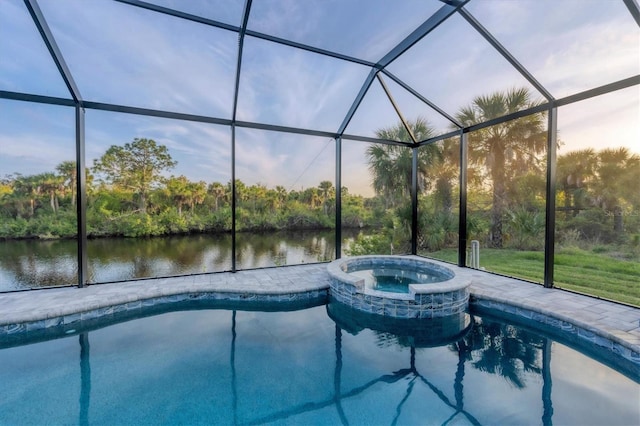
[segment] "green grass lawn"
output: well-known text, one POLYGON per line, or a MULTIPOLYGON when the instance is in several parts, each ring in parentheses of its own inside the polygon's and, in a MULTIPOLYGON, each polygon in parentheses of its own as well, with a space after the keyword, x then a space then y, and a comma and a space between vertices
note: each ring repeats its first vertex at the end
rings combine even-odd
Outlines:
MULTIPOLYGON (((574 248, 556 250, 554 272, 555 286, 583 293, 630 304, 640 307, 640 262, 635 261, 615 259, 607 255, 574 248)), ((480 265, 488 271, 542 283, 544 268, 544 252, 507 250, 503 249, 480 249, 480 265)), ((427 256, 455 263, 457 259, 457 251, 452 249, 429 253, 423 253, 427 256)))

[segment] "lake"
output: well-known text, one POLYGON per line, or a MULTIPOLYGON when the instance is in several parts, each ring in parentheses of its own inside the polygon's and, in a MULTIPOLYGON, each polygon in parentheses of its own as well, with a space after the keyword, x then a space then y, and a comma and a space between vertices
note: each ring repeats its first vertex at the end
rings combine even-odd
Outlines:
MULTIPOLYGON (((145 238, 109 238, 89 240, 87 245, 89 278, 90 283, 119 281, 149 277, 158 277, 226 271, 232 268, 232 246, 230 234, 192 235, 145 238)), ((77 284, 77 244, 75 240, 22 240, 0 242, 0 292, 34 288, 70 285, 77 284)), ((237 245, 236 262, 237 269, 246 269, 328 261, 335 259, 335 232, 331 230, 311 231, 256 233, 238 233, 236 240, 237 245)), ((343 247, 362 231, 343 229, 343 247)))

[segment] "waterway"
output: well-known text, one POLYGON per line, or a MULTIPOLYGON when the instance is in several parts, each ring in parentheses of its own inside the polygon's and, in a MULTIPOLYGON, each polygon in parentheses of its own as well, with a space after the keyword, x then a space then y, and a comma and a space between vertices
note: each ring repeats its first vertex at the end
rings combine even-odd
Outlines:
MULTIPOLYGON (((88 262, 88 282, 93 283, 119 281, 149 277, 160 277, 226 271, 232 269, 232 239, 230 234, 194 235, 146 238, 109 238, 89 240, 87 248, 88 262)), ((34 288, 70 285, 77 284, 77 242, 73 240, 24 240, 22 241, 0 241, 0 292, 34 288)), ((237 233, 236 269, 244 269, 332 261, 335 257, 335 232, 330 230, 316 231, 277 232, 259 234, 237 233)), ((343 247, 361 231, 343 230, 343 247)))

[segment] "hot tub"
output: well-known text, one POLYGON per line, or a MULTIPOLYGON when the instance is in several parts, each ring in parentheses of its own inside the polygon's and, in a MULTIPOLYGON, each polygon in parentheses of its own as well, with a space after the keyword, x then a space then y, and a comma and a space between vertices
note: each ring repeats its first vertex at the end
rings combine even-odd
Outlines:
POLYGON ((330 287, 330 295, 331 299, 357 310, 384 316, 398 318, 432 318, 456 315, 466 311, 468 307, 470 279, 456 274, 455 269, 460 269, 416 256, 373 255, 341 258, 328 264, 328 272, 331 278, 330 287))

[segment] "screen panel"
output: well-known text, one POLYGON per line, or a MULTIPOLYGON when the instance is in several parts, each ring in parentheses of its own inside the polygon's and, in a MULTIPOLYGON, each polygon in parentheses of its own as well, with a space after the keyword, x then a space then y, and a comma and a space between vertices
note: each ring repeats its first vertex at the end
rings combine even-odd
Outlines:
POLYGON ((88 8, 83 1, 72 0, 64 2, 43 2, 42 10, 71 72, 85 100, 224 118, 231 118, 237 52, 237 33, 208 26, 112 1, 96 1, 88 8))
POLYGON ((370 69, 360 65, 251 37, 245 37, 237 116, 241 120, 317 130, 337 131, 367 76, 370 69))
POLYGON ((32 288, 73 285, 78 283, 77 248, 76 177, 75 108, 5 100, 0 100, 0 193, 0 291, 22 290, 32 288))
POLYGON ((554 276, 556 286, 640 306, 640 288, 638 281, 640 258, 640 193, 637 186, 640 181, 640 123, 637 118, 640 114, 640 93, 633 87, 558 108, 559 148, 557 152, 556 229, 554 276))
POLYGON ((69 98, 70 94, 26 7, 22 1, 16 0, 8 0, 2 2, 2 10, 0 14, 0 64, 0 90, 5 90, 35 94, 69 98))
POLYGON ((117 113, 89 110, 86 117, 86 153, 90 176, 88 180, 87 215, 89 282, 103 282, 231 270, 231 197, 225 186, 231 181, 231 137, 229 128, 215 125, 117 113))
MULTIPOLYGON (((547 114, 539 113, 469 133, 468 146, 469 158, 468 183, 467 239, 471 245, 474 240, 479 243, 479 264, 474 266, 493 272, 541 283, 544 277, 544 252, 546 193, 547 114)), ((480 107, 477 112, 484 113, 480 107)))
MULTIPOLYGON (((356 141, 342 140, 342 215, 341 219, 342 233, 342 253, 346 255, 389 254, 405 254, 411 252, 411 177, 412 149, 402 146, 364 143, 356 141)), ((382 131, 398 132, 397 126, 382 131)))
MULTIPOLYGON (((389 70, 444 111, 451 115, 476 98, 494 92, 505 92, 514 88, 522 88, 527 90, 535 97, 541 97, 525 78, 517 71, 478 33, 460 16, 455 14, 435 29, 388 66, 389 70)), ((512 111, 508 107, 499 114, 505 115, 512 111)))
POLYGON ((236 130, 236 186, 237 206, 236 210, 237 244, 236 260, 238 269, 331 261, 335 258, 335 139, 241 128, 236 130))
POLYGON ((253 30, 293 41, 375 62, 381 59, 384 55, 441 7, 442 3, 436 0, 420 1, 415 0, 390 2, 383 0, 370 0, 365 4, 356 0, 287 2, 272 0, 253 2, 248 28, 253 30))
POLYGON ((472 1, 466 7, 541 83, 556 99, 629 77, 640 74, 640 30, 625 5, 623 1, 597 0, 570 0, 558 2, 546 2, 534 0, 511 1, 506 0, 472 1))

